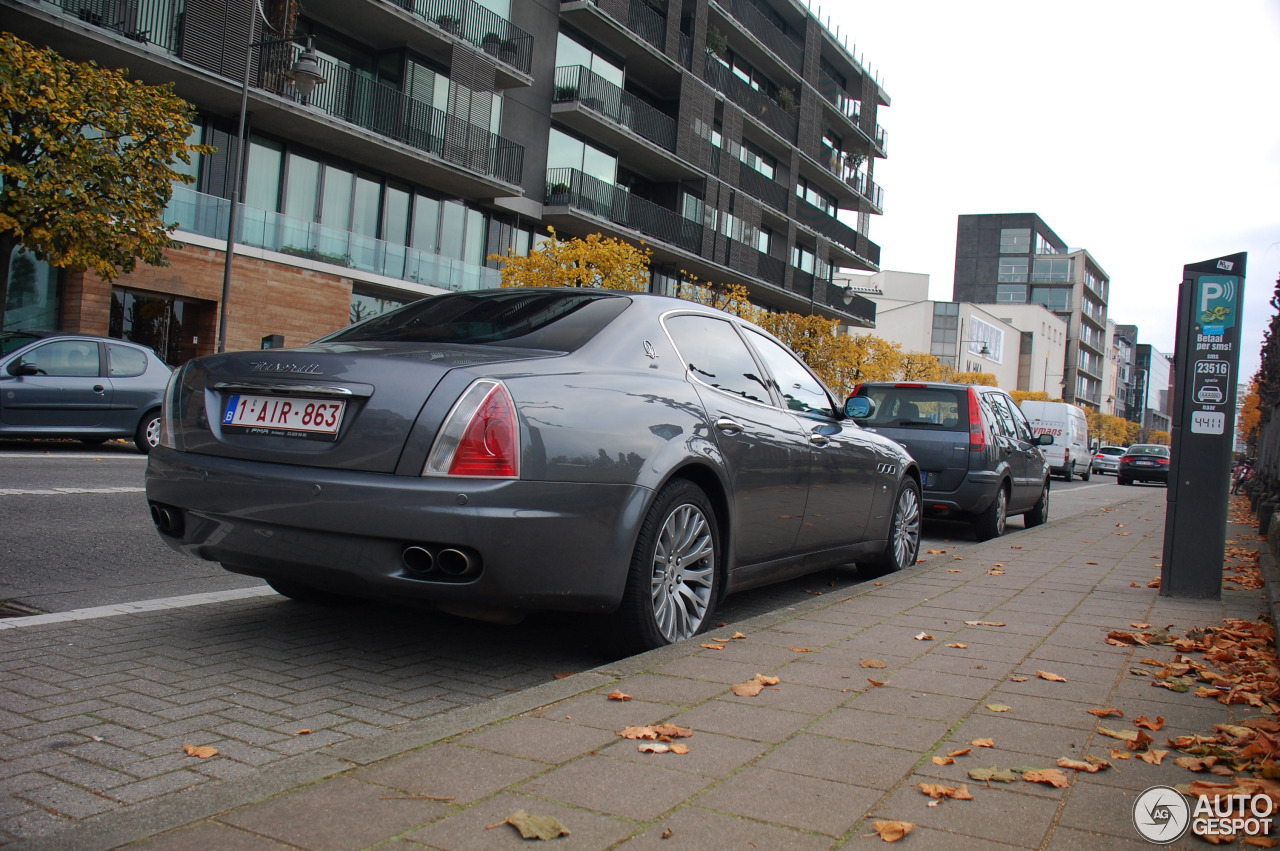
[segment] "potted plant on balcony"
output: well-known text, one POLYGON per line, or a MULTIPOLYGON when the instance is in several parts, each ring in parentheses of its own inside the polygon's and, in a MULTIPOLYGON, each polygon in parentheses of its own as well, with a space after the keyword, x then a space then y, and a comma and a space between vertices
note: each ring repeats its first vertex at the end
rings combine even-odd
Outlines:
POLYGON ((497 57, 502 39, 496 32, 488 32, 482 37, 481 42, 482 49, 492 55, 497 57))
POLYGON ((777 104, 786 112, 791 112, 796 108, 797 102, 795 92, 791 89, 786 87, 777 89, 774 99, 777 104))
POLYGON ((564 183, 555 183, 549 187, 548 204, 554 206, 565 206, 569 204, 570 198, 570 187, 564 183))
POLYGON ((452 34, 457 34, 460 27, 460 20, 455 16, 447 13, 437 16, 435 22, 444 30, 452 34))
POLYGON ((517 44, 515 40, 510 38, 506 38, 501 40, 498 47, 499 52, 498 55, 501 60, 513 64, 517 53, 517 44))
POLYGON ((576 86, 570 85, 560 85, 555 87, 555 102, 563 102, 576 100, 578 96, 578 90, 576 86))
POLYGON ((727 58, 728 50, 728 43, 727 36, 720 32, 717 26, 711 25, 708 30, 706 37, 707 50, 723 59, 727 58))

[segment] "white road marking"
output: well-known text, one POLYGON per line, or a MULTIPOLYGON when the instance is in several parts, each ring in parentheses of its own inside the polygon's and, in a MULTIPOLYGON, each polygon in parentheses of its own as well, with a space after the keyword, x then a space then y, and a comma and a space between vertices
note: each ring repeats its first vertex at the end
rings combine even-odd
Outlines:
POLYGON ((103 618, 152 611, 182 608, 249 598, 277 595, 271 588, 255 587, 163 598, 73 610, 64 612, 0 619, 0 630, 12 629, 56 623, 103 618))
POLYGON ((78 494, 107 494, 130 493, 145 493, 145 487, 117 487, 95 488, 59 487, 55 488, 34 489, 30 488, 0 488, 0 496, 25 495, 55 495, 78 494))

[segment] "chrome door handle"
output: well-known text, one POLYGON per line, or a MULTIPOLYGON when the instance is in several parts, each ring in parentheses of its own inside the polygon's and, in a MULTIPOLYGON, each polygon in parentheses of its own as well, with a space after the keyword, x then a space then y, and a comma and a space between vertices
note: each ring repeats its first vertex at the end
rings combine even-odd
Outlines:
POLYGON ((819 447, 826 447, 831 441, 826 435, 818 434, 811 434, 809 440, 812 445, 819 447))
POLYGON ((732 436, 739 434, 744 430, 742 425, 730 418, 726 417, 721 417, 715 421, 715 427, 727 435, 732 436))
POLYGON ((99 384, 100 385, 94 385, 92 389, 96 393, 103 393, 105 389, 104 386, 99 384))

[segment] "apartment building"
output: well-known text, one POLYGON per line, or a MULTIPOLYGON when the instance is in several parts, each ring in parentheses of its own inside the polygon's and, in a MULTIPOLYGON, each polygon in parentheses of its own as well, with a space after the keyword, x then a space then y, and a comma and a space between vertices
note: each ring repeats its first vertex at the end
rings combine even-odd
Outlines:
POLYGON ((135 339, 153 346, 172 364, 215 350, 222 316, 228 348, 257 348, 269 334, 295 345, 424 295, 494 286, 500 277, 492 254, 526 253, 555 231, 563 238, 601 232, 650 249, 653 290, 666 291, 685 277, 746 285, 754 302, 769 309, 820 313, 859 328, 874 324, 874 304, 831 283, 834 269, 878 270, 880 249, 869 237, 869 223, 884 207, 874 163, 886 155, 886 136, 877 119, 889 96, 843 43, 797 0, 260 0, 0 0, 7 30, 75 60, 92 60, 150 83, 168 82, 199 111, 194 141, 217 146, 190 166, 195 184, 176 187, 169 211, 183 249, 170 252, 168 267, 142 267, 109 283, 93 274, 53 269, 16 254, 23 276, 5 315, 4 327, 52 327, 135 339), (228 299, 221 298, 231 204, 240 197, 228 299), (304 57, 320 79, 309 94, 294 84, 304 57), (236 155, 241 97, 248 97, 243 164, 236 155))
POLYGON ((996 305, 1039 304, 1063 318, 1068 326, 1068 344, 1065 352, 1063 398, 1068 402, 1099 411, 1103 393, 1109 277, 1095 258, 1083 249, 1072 250, 1035 213, 960 215, 958 220, 953 300, 996 305))

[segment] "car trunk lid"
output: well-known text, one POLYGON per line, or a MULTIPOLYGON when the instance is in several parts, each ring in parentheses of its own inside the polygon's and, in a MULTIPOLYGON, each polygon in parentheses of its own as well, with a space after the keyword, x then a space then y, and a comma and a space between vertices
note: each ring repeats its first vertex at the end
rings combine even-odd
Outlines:
POLYGON ((969 394, 952 388, 940 388, 917 384, 902 383, 895 385, 864 386, 858 394, 870 396, 877 404, 873 417, 859 422, 867 429, 889 438, 903 446, 918 464, 923 478, 922 484, 926 490, 948 492, 957 489, 965 479, 970 463, 969 394))

